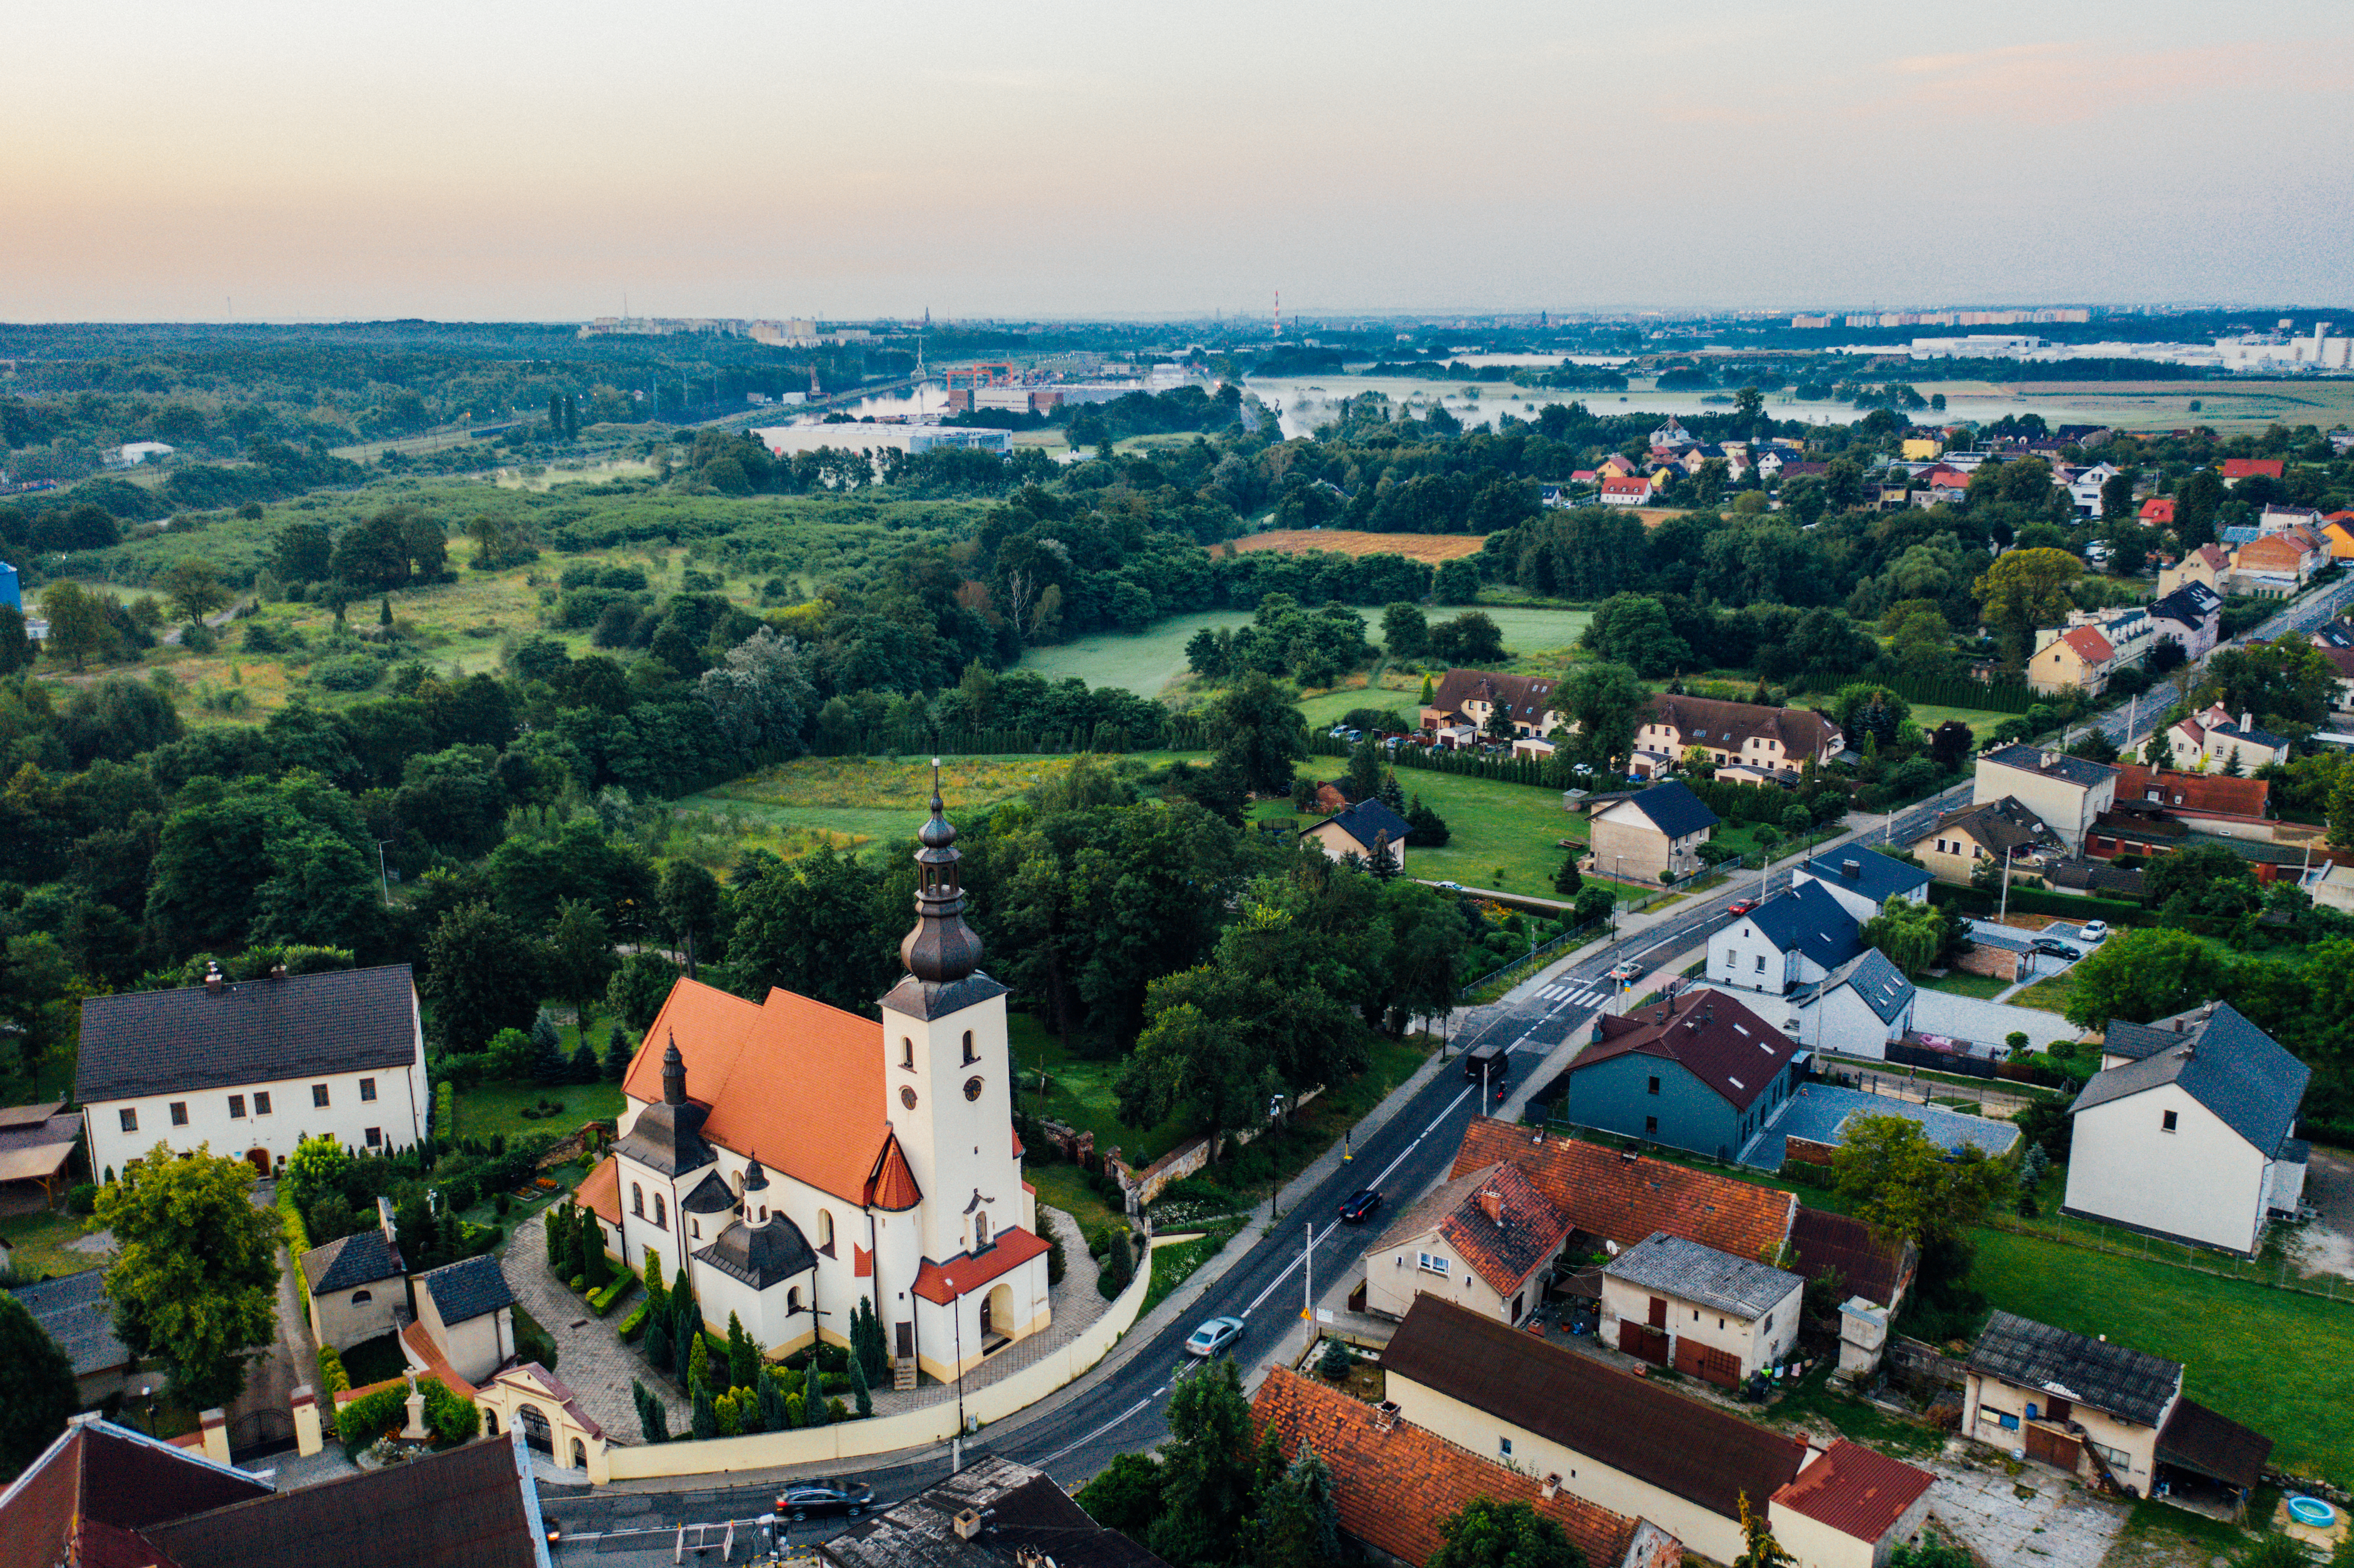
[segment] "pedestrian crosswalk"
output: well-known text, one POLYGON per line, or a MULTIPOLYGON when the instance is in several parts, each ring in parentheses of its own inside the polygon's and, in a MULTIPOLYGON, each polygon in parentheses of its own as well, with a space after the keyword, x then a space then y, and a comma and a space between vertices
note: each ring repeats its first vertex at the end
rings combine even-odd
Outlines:
POLYGON ((1596 988, 1585 982, 1573 981, 1546 986, 1538 992, 1539 1000, 1549 1001, 1567 1001, 1570 1005, 1580 1008, 1596 1005, 1610 994, 1608 987, 1596 988))

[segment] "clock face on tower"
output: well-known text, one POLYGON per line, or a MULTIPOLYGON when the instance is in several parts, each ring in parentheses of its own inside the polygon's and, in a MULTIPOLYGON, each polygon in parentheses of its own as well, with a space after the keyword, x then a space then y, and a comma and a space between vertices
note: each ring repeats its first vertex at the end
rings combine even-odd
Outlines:
POLYGON ((914 1087, 901 1087, 900 1096, 903 1106, 909 1110, 915 1109, 917 1104, 917 1096, 914 1087))
POLYGON ((962 1088, 967 1101, 977 1101, 982 1093, 983 1085, 981 1077, 976 1076, 967 1079, 962 1088))

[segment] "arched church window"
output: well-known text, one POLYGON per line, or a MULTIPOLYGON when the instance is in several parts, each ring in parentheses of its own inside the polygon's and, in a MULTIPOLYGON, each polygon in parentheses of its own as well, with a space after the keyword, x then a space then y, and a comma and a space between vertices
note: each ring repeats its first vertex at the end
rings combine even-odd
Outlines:
POLYGON ((974 1045, 974 1037, 971 1031, 965 1031, 962 1036, 962 1060, 965 1065, 970 1065, 977 1060, 974 1045))
POLYGON ((788 1298, 788 1314, 797 1314, 801 1310, 801 1293, 798 1287, 789 1287, 788 1298))
POLYGON ((912 1071, 915 1067, 914 1050, 911 1037, 903 1037, 902 1045, 902 1067, 912 1071))
POLYGON ((830 1256, 834 1254, 834 1222, 830 1211, 821 1208, 818 1217, 818 1237, 817 1250, 830 1256))
POLYGON ((987 1247, 990 1244, 990 1224, 987 1210, 976 1212, 974 1221, 975 1250, 987 1247))
POLYGON ((632 1211, 636 1217, 644 1218, 646 1213, 643 1191, 641 1184, 634 1182, 631 1185, 632 1211))
POLYGON ((666 1228, 666 1211, 664 1197, 658 1192, 654 1196, 654 1203, 653 1223, 660 1228, 666 1228))

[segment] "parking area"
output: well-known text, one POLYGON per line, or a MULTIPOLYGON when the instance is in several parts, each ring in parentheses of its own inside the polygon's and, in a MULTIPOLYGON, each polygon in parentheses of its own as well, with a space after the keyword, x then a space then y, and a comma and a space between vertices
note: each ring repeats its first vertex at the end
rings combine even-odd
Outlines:
POLYGON ((2304 1225, 2290 1245, 2290 1251, 2301 1270, 2308 1276, 2332 1275, 2354 1280, 2354 1159, 2337 1150, 2317 1148, 2311 1151, 2304 1192, 2305 1201, 2318 1210, 2318 1217, 2304 1225))

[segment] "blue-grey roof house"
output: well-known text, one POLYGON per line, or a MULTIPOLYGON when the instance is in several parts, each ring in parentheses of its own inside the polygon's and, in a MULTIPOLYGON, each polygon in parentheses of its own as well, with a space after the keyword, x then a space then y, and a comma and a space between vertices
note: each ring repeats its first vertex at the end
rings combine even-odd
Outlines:
POLYGON ((1914 904, 1927 903, 1931 874, 1925 868, 1878 853, 1861 844, 1850 843, 1802 863, 1792 874, 1793 887, 1810 883, 1820 885, 1860 922, 1877 916, 1887 899, 1896 895, 1914 904))
POLYGON ((1573 1061, 1560 1081, 1566 1086, 1561 1112, 1570 1122, 1730 1160, 1787 1098, 1802 1076, 1797 1044, 1727 992, 1695 987, 1670 1001, 1647 1005, 1629 1016, 1598 1015, 1593 1040, 1573 1061))
POLYGON ((1594 810, 1590 820, 1590 847, 1595 871, 1613 877, 1665 883, 1680 881, 1702 868, 1697 853, 1720 820, 1687 785, 1671 779, 1617 800, 1594 810))
POLYGON ((1779 995, 1822 980, 1861 950, 1859 920, 1818 882, 1799 882, 1788 895, 1772 898, 1713 935, 1709 941, 1706 976, 1713 983, 1779 995))
POLYGON ((2219 1001, 2154 1026, 2111 1021, 2103 1048, 2104 1070, 2094 1076, 2071 1108, 2073 1131, 2063 1213, 2176 1241, 2251 1256, 2260 1248, 2269 1216, 2296 1213, 2301 1201, 2309 1150, 2292 1135, 2311 1070, 2227 1003, 2219 1001))

